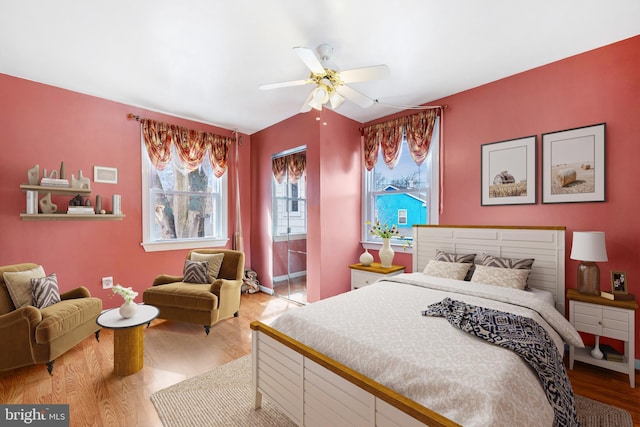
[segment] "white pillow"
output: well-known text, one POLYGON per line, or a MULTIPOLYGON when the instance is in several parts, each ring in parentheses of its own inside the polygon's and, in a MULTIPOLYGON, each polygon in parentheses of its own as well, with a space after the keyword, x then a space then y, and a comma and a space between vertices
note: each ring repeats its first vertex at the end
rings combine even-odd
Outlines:
POLYGON ((469 263, 464 263, 448 262, 433 260, 430 259, 423 272, 425 274, 431 276, 460 280, 464 279, 469 269, 473 264, 469 263))
POLYGON ((471 278, 471 282, 487 284, 523 290, 526 288, 527 278, 529 274, 529 270, 521 269, 514 269, 495 267, 490 267, 477 265, 471 278))

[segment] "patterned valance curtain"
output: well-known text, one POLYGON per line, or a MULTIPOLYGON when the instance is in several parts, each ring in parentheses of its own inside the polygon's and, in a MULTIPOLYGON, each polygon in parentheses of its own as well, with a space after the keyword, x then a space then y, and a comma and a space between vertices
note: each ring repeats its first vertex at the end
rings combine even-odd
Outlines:
POLYGON ((281 185, 284 174, 286 170, 286 157, 280 157, 272 159, 272 171, 277 183, 281 185))
POLYGON ((202 162, 208 149, 210 162, 216 177, 222 177, 227 167, 230 147, 232 139, 207 132, 195 130, 147 119, 140 119, 143 136, 149 157, 153 165, 159 170, 163 170, 171 159, 171 145, 173 144, 184 167, 190 171, 195 170, 202 162))
POLYGON ((383 149, 383 158, 386 165, 391 169, 397 164, 399 151, 403 133, 405 134, 411 156, 418 166, 426 159, 436 119, 439 115, 439 109, 430 109, 411 116, 407 116, 368 126, 363 129, 364 159, 366 170, 372 170, 377 162, 379 149, 383 149))
POLYGON ((306 153, 300 152, 272 159, 272 170, 274 177, 279 184, 281 184, 286 170, 288 178, 291 183, 297 183, 304 174, 306 169, 306 153))

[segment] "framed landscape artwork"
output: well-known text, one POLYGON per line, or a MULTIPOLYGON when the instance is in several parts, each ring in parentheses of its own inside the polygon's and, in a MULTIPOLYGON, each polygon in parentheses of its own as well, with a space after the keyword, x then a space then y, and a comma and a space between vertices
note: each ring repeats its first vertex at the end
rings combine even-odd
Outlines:
POLYGON ((495 205, 536 204, 536 135, 516 139, 485 144, 481 145, 481 206, 495 205))
POLYGON ((542 139, 542 203, 597 202, 605 201, 605 123, 595 125, 543 134, 542 139))

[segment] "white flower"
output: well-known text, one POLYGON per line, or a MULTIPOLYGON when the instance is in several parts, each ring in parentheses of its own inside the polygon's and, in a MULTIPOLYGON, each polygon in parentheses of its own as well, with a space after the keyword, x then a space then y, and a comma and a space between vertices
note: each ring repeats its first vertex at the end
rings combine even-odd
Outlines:
POLYGON ((366 224, 371 226, 369 233, 373 236, 379 237, 385 239, 390 239, 394 238, 402 241, 403 250, 407 247, 411 247, 411 242, 406 239, 400 232, 400 231, 395 223, 390 226, 387 224, 382 224, 377 220, 374 225, 369 220, 366 224))
POLYGON ((112 288, 112 292, 121 296, 125 301, 126 302, 132 302, 138 294, 138 292, 134 291, 131 287, 125 288, 118 284, 112 288))

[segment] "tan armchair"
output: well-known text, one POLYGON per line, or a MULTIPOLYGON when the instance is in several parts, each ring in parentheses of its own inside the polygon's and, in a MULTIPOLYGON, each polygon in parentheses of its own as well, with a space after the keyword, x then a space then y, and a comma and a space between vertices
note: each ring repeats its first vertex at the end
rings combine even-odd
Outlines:
POLYGON ((197 249, 189 252, 185 260, 193 260, 215 254, 223 254, 222 263, 216 278, 207 283, 187 283, 183 281, 184 276, 161 275, 156 277, 151 288, 144 291, 143 296, 143 301, 160 309, 159 318, 203 325, 207 336, 210 331, 210 327, 220 320, 234 316, 238 317, 241 295, 242 280, 244 273, 244 253, 239 251, 224 249, 197 249))
POLYGON ((92 297, 87 289, 82 286, 60 294, 61 301, 41 309, 31 305, 16 308, 3 277, 5 272, 24 272, 37 268, 38 264, 28 263, 0 266, 0 342, 4 343, 5 348, 0 354, 0 372, 34 364, 45 363, 49 374, 52 374, 53 364, 57 358, 92 334, 99 338, 100 327, 96 324, 96 320, 102 309, 102 300, 92 297))

